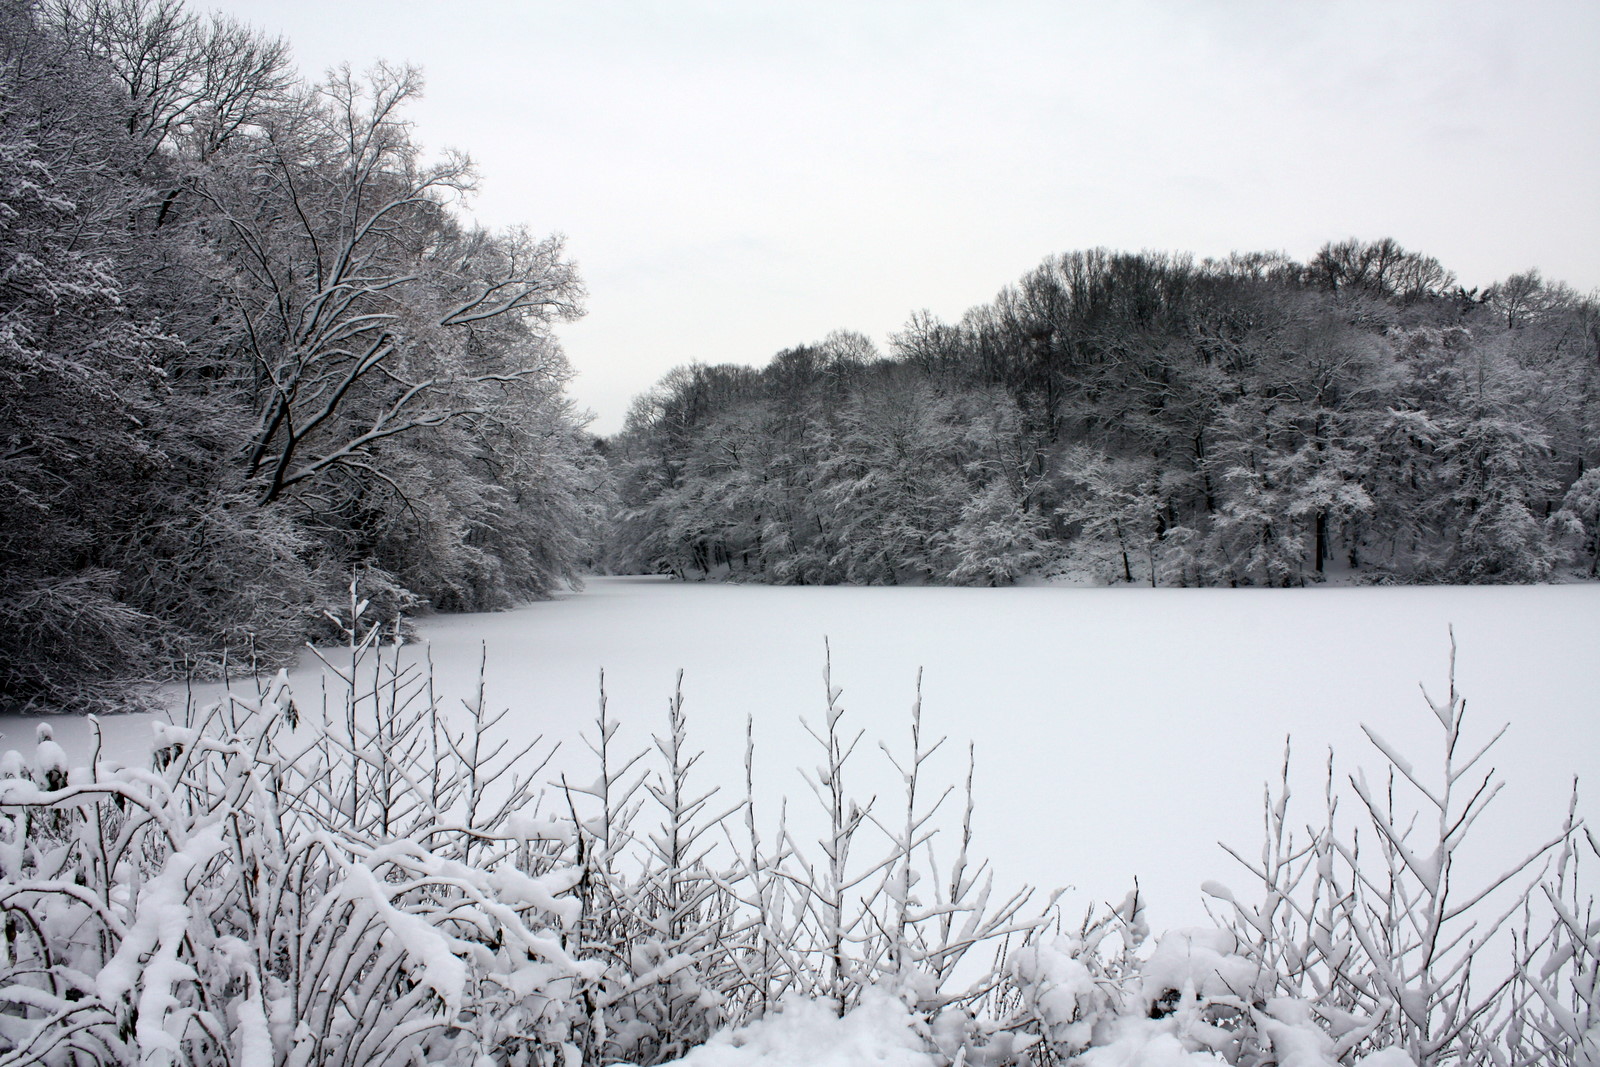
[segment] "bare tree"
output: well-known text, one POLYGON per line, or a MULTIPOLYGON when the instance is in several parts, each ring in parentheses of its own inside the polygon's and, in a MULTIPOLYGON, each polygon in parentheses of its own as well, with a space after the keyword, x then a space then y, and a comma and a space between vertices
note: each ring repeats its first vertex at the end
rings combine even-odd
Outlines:
POLYGON ((547 389, 564 379, 565 365, 542 339, 548 323, 577 315, 582 289, 556 238, 537 241, 523 232, 495 235, 458 223, 450 207, 473 188, 472 164, 458 153, 424 163, 400 111, 422 88, 415 69, 379 66, 365 81, 342 69, 267 127, 264 136, 217 166, 200 188, 225 230, 216 247, 227 267, 244 368, 243 385, 258 421, 242 453, 263 504, 326 481, 333 471, 354 469, 377 475, 370 459, 380 443, 417 431, 492 414, 496 389, 532 382, 547 389))
POLYGON ((236 20, 218 14, 204 20, 178 0, 49 0, 40 7, 46 21, 75 51, 106 65, 126 92, 126 131, 149 145, 149 151, 186 150, 202 161, 210 157, 246 126, 260 122, 289 94, 297 79, 291 67, 287 42, 265 36, 236 20))

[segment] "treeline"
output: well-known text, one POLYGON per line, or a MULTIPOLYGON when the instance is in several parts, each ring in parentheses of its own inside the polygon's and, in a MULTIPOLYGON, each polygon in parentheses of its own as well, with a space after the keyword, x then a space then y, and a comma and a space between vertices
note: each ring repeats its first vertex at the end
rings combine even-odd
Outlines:
POLYGON ((1110 581, 1187 585, 1299 585, 1352 571, 1368 582, 1530 582, 1570 572, 1594 577, 1600 561, 1600 304, 1530 270, 1482 291, 1466 290, 1435 260, 1388 241, 1349 241, 1327 244, 1309 264, 1278 254, 1235 255, 1223 261, 1093 250, 1054 257, 954 324, 916 314, 882 357, 865 338, 844 333, 778 354, 764 369, 698 365, 676 370, 636 403, 623 432, 609 444, 623 507, 609 552, 613 567, 797 583, 1007 583, 1026 573, 1068 570, 1110 581))
POLYGON ((287 45, 224 17, 200 17, 175 0, 0 1, 0 565, 0 689, 9 704, 70 705, 172 665, 280 655, 307 637, 358 569, 369 594, 397 608, 483 609, 538 595, 578 572, 596 517, 585 493, 602 473, 562 390, 570 370, 548 328, 579 313, 583 289, 558 240, 480 229, 460 209, 476 178, 465 156, 424 154, 403 113, 421 86, 416 70, 381 67, 361 78, 344 69, 310 83, 292 69, 287 45))

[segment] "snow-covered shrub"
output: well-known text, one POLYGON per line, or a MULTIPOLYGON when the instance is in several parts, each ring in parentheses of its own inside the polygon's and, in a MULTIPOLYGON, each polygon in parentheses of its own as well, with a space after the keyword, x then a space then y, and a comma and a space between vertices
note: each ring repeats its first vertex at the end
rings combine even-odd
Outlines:
POLYGON ((847 787, 862 734, 848 730, 841 692, 825 670, 826 718, 812 729, 822 755, 809 777, 825 823, 818 841, 805 844, 786 817, 765 837, 752 804, 755 753, 747 741, 745 797, 727 805, 699 778, 680 687, 650 751, 620 753, 604 693, 588 742, 597 763, 593 779, 539 783, 548 750, 508 748, 480 689, 462 715, 444 715, 425 677, 352 616, 343 653, 319 653, 349 694, 314 707, 290 694, 284 674, 158 729, 152 767, 126 767, 104 753, 73 769, 45 726, 33 755, 0 758, 0 1064, 658 1064, 687 1055, 691 1064, 846 1061, 858 1052, 913 1064, 1234 1067, 1433 1067, 1448 1064, 1594 1066, 1600 1031, 1600 925, 1577 875, 1600 851, 1574 820, 1507 875, 1475 887, 1451 884, 1454 857, 1495 787, 1463 744, 1459 695, 1429 705, 1445 734, 1444 778, 1435 782, 1370 733, 1391 774, 1384 788, 1351 778, 1364 826, 1361 847, 1337 825, 1331 777, 1325 824, 1298 841, 1289 828, 1287 790, 1268 796, 1267 840, 1249 868, 1261 902, 1207 884, 1226 912, 1216 928, 1152 934, 1141 894, 1072 928, 1029 912, 1027 893, 996 894, 987 865, 972 860, 970 767, 959 841, 941 850, 933 819, 950 790, 929 786, 938 742, 922 736, 920 685, 907 749, 882 746, 905 784, 899 802, 858 801, 847 787), (1512 917, 1509 977, 1485 981, 1481 947, 1512 917), (1412 818, 1401 784, 1437 819, 1412 818))
POLYGON ((871 1064, 881 1067, 941 1067, 945 1060, 928 1047, 918 1018, 901 1000, 882 990, 868 989, 857 1007, 841 1015, 830 1002, 794 996, 784 1000, 777 1010, 745 1026, 723 1032, 679 1061, 685 1067, 848 1067, 871 1064))
POLYGON ((1600 1062, 1600 915, 1596 914, 1594 899, 1582 896, 1577 870, 1582 859, 1600 859, 1600 842, 1592 830, 1579 831, 1569 815, 1569 836, 1553 871, 1542 880, 1533 902, 1547 906, 1542 927, 1535 925, 1535 908, 1525 908, 1520 930, 1516 931, 1516 973, 1507 996, 1510 1006, 1500 1031, 1510 1064, 1549 1064, 1555 1067, 1591 1067, 1600 1062))
POLYGON ((578 994, 583 1028, 574 1040, 587 1061, 654 1063, 678 1056, 707 1039, 728 1020, 741 1018, 739 991, 749 977, 737 963, 747 951, 750 917, 738 914, 728 884, 736 875, 709 865, 711 839, 732 812, 707 813, 719 790, 698 790, 689 776, 701 753, 689 751, 681 678, 668 707, 668 731, 654 738, 655 773, 637 768, 648 752, 619 757, 613 749, 618 722, 610 717, 603 684, 594 734, 585 740, 598 762, 598 776, 589 784, 562 782, 562 793, 573 826, 577 949, 597 966, 578 994), (653 805, 658 821, 648 828, 640 815, 653 805))
POLYGON ((1122 993, 1135 985, 1139 966, 1138 952, 1148 936, 1142 900, 1136 888, 1119 907, 1101 915, 1089 913, 1073 936, 1041 930, 1011 953, 1005 988, 996 999, 1000 1016, 1038 1042, 1038 1052, 1057 1059, 1082 1053, 1106 1037, 1107 1027, 1124 1008, 1122 993))
POLYGON ((6 915, 0 983, 0 1041, 15 1062, 156 1064, 397 1063, 488 1055, 525 1063, 568 1041, 570 990, 593 970, 567 951, 574 869, 562 861, 571 829, 533 816, 526 782, 481 742, 488 722, 479 712, 459 731, 442 722, 411 679, 379 654, 373 633, 351 647, 350 681, 357 667, 373 669, 372 681, 334 715, 315 723, 293 702, 281 677, 248 699, 239 695, 159 729, 153 768, 126 767, 98 752, 90 766, 63 772, 58 749, 45 737, 33 765, 8 755, 0 783, 0 906, 6 915))
MULTIPOLYGON (((1466 836, 1501 786, 1483 760, 1504 730, 1474 747, 1463 733, 1465 702, 1455 688, 1453 643, 1447 698, 1427 701, 1440 730, 1439 774, 1418 768, 1370 727, 1362 727, 1386 766, 1385 780, 1375 784, 1359 769, 1348 780, 1358 805, 1358 833, 1339 826, 1331 756, 1323 820, 1298 841, 1288 825, 1288 753, 1280 791, 1267 797, 1267 836, 1258 861, 1233 853, 1263 891, 1261 903, 1246 903, 1221 884, 1207 883, 1205 892, 1221 903, 1242 955, 1254 964, 1251 1005, 1259 1048, 1276 1047, 1283 1017, 1270 1006, 1290 999, 1298 1020, 1307 1011, 1327 1040, 1326 1061, 1352 1063, 1362 1054, 1398 1047, 1419 1067, 1450 1063, 1497 1064, 1514 1062, 1536 989, 1512 995, 1504 971, 1482 949, 1498 944, 1507 921, 1520 910, 1531 914, 1544 895, 1555 904, 1563 891, 1577 899, 1569 883, 1541 894, 1530 871, 1558 849, 1571 850, 1573 824, 1507 865, 1499 874, 1472 885, 1456 872, 1466 836)), ((1542 943, 1559 969, 1571 958, 1564 922, 1557 921, 1542 943)), ((1534 947, 1524 933, 1521 977, 1529 980, 1534 947)))
POLYGON ((735 912, 726 925, 724 957, 733 970, 719 973, 729 1021, 755 1017, 796 996, 826 1003, 841 1019, 876 997, 890 995, 917 1018, 919 1031, 931 1045, 973 1064, 1016 1062, 1010 1050, 1024 1047, 981 1017, 981 1005, 1003 980, 997 964, 980 961, 1006 938, 1035 929, 1041 920, 1025 911, 1032 892, 996 893, 988 866, 971 860, 971 762, 959 840, 950 856, 935 857, 933 820, 951 790, 929 790, 927 763, 943 743, 922 733, 920 691, 911 711, 910 748, 898 751, 880 744, 905 786, 899 807, 858 800, 848 788, 852 760, 864 735, 847 730, 842 694, 825 667, 826 717, 810 730, 820 750, 815 770, 806 774, 824 824, 815 843, 804 843, 784 814, 774 835, 763 837, 749 801, 754 754, 747 744, 744 844, 734 862, 713 878, 725 885, 735 912))

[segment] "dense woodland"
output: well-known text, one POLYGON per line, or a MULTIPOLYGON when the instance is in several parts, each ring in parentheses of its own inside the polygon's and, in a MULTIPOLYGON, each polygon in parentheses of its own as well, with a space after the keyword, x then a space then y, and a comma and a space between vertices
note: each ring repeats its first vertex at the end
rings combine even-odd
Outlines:
POLYGON ((1236 255, 1223 262, 1098 250, 1056 256, 952 325, 918 313, 880 355, 869 340, 846 332, 777 354, 768 365, 679 368, 640 398, 620 435, 594 440, 564 394, 569 368, 550 330, 580 313, 584 289, 558 240, 476 226, 467 209, 476 176, 465 156, 424 151, 405 117, 421 81, 411 68, 301 77, 284 42, 169 0, 0 0, 0 501, 0 690, 7 706, 84 707, 123 693, 126 679, 279 659, 330 628, 326 616, 356 578, 385 621, 416 611, 493 609, 547 594, 592 567, 795 583, 1004 583, 1034 573, 1153 584, 1295 585, 1350 573, 1369 581, 1541 581, 1600 569, 1600 305, 1531 271, 1479 291, 1463 289, 1440 263, 1388 241, 1330 243, 1307 265, 1278 254, 1236 255))
POLYGON ((1338 574, 1398 582, 1529 582, 1567 573, 1594 576, 1600 561, 1600 304, 1530 270, 1482 291, 1463 289, 1439 262, 1389 241, 1328 243, 1308 265, 1269 252, 1196 262, 1184 256, 1087 251, 1053 257, 954 324, 916 314, 882 357, 866 338, 844 333, 778 354, 765 368, 694 366, 676 370, 639 401, 611 450, 623 509, 610 549, 615 567, 797 583, 1008 582, 1030 572, 1068 571, 1100 580, 1172 585, 1300 585, 1338 574))
POLYGON ((229 20, 202 17, 173 0, 0 1, 0 553, 0 690, 14 703, 75 704, 125 676, 284 654, 327 623, 322 614, 358 570, 368 595, 392 608, 487 609, 539 595, 576 575, 592 538, 599 464, 562 390, 570 371, 549 327, 579 313, 583 290, 558 241, 478 228, 460 208, 475 179, 466 157, 423 152, 404 115, 421 86, 416 70, 337 71, 311 83, 292 70, 286 45, 229 20))

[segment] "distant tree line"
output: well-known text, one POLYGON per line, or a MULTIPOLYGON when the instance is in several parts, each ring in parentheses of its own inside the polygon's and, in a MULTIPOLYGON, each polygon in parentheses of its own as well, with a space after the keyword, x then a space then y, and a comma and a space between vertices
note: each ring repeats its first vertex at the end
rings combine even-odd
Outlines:
POLYGON ((866 338, 844 333, 779 353, 764 369, 698 365, 677 369, 637 401, 621 434, 608 443, 622 509, 609 548, 612 567, 792 583, 1007 583, 1024 574, 1066 568, 1107 580, 1165 585, 1301 585, 1352 571, 1366 582, 1532 582, 1567 573, 1596 576, 1600 553, 1600 304, 1530 270, 1481 291, 1463 289, 1436 260, 1387 241, 1329 243, 1307 264, 1271 252, 1197 262, 1186 256, 1094 250, 1053 257, 954 324, 917 313, 881 357, 866 338))
POLYGON ((222 16, 200 17, 174 0, 0 0, 0 688, 9 704, 70 704, 126 676, 286 652, 310 634, 357 569, 368 595, 396 606, 480 609, 539 595, 578 572, 597 516, 590 491, 604 474, 562 391, 570 370, 548 328, 579 313, 583 289, 558 240, 479 229, 458 210, 475 177, 464 156, 425 157, 403 113, 421 86, 415 70, 381 67, 363 78, 343 69, 310 83, 293 71, 286 45, 222 16))

